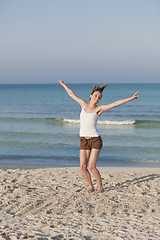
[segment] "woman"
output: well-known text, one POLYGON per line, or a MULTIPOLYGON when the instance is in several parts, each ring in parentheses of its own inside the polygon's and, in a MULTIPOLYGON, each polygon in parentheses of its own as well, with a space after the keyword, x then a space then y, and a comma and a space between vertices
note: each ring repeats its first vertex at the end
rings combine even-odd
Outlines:
POLYGON ((135 93, 132 97, 117 101, 113 103, 107 105, 103 105, 97 106, 100 101, 102 97, 102 93, 106 85, 100 86, 94 86, 94 87, 90 96, 90 102, 88 103, 82 99, 76 96, 72 90, 61 80, 59 82, 61 86, 63 86, 66 91, 70 97, 74 99, 75 101, 81 105, 82 110, 80 116, 80 167, 83 175, 87 182, 89 186, 88 192, 93 192, 94 190, 93 184, 91 178, 90 172, 88 171, 87 166, 92 173, 96 180, 98 187, 97 192, 101 194, 104 190, 102 184, 101 176, 96 166, 97 161, 102 147, 102 140, 97 130, 97 122, 99 117, 103 112, 138 98, 138 93, 139 91, 135 93), (89 160, 89 165, 87 164, 89 160))

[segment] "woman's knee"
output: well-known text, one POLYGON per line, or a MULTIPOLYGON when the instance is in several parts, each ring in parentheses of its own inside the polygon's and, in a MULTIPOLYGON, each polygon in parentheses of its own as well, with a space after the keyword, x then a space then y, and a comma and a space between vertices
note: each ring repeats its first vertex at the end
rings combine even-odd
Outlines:
POLYGON ((86 171, 87 169, 87 164, 82 163, 81 165, 80 163, 80 167, 82 171, 86 171))
POLYGON ((89 165, 89 167, 88 167, 91 172, 94 172, 96 169, 97 168, 93 165, 89 165))

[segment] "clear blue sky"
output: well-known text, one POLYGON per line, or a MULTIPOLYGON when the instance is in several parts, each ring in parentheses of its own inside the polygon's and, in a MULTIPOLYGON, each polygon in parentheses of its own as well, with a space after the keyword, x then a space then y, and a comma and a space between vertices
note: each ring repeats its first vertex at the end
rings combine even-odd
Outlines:
POLYGON ((0 83, 56 83, 60 78, 67 82, 75 83, 80 82, 85 83, 106 82, 113 83, 130 82, 160 82, 160 0, 22 0, 0 0, 0 7, 0 83))

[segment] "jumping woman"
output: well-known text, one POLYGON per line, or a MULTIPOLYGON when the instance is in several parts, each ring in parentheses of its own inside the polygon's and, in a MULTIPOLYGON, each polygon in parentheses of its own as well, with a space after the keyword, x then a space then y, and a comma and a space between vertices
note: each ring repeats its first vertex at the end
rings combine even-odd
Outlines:
POLYGON ((89 186, 88 192, 92 192, 95 190, 92 182, 90 172, 91 172, 96 180, 98 187, 97 192, 101 194, 104 190, 102 184, 101 176, 96 166, 97 161, 103 144, 100 136, 97 129, 97 122, 101 114, 106 111, 131 101, 139 97, 137 92, 131 97, 121 100, 115 102, 107 105, 103 105, 97 106, 100 101, 102 97, 102 93, 107 84, 100 86, 98 85, 94 87, 90 96, 90 102, 88 103, 74 94, 74 93, 61 79, 59 82, 61 86, 65 89, 69 96, 75 100, 76 102, 80 104, 82 109, 80 115, 80 167, 83 175, 87 182, 89 186), (88 168, 90 171, 89 173, 88 168))

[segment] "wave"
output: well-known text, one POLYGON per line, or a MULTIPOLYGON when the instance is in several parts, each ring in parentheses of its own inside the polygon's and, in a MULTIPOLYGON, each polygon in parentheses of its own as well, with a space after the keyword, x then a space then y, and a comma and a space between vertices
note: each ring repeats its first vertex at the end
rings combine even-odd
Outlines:
POLYGON ((73 145, 68 143, 55 143, 45 142, 31 141, 33 140, 28 141, 12 140, 13 141, 5 140, 0 140, 0 146, 3 147, 25 147, 25 149, 54 149, 69 148, 73 148, 73 145))
MULTIPOLYGON (((40 122, 58 124, 63 124, 67 123, 72 124, 80 124, 80 120, 78 119, 60 118, 31 118, 9 117, 2 117, 1 116, 0 121, 11 122, 40 122)), ((160 126, 160 121, 148 120, 99 120, 98 123, 100 125, 115 125, 113 126, 133 125, 139 127, 155 127, 160 126)))
POLYGON ((109 120, 111 121, 99 121, 99 124, 104 125, 131 125, 135 124, 136 121, 135 120, 131 120, 117 121, 109 120))
MULTIPOLYGON (((146 120, 116 120, 118 121, 110 120, 102 120, 98 121, 98 124, 101 125, 106 125, 110 126, 115 125, 119 126, 128 125, 134 125, 136 127, 155 127, 160 126, 160 121, 146 120)), ((80 120, 74 119, 63 119, 62 121, 66 123, 80 124, 80 120)))
MULTIPOLYGON (((115 120, 117 121, 111 120, 99 120, 98 123, 98 125, 115 126, 127 126, 131 125, 131 126, 147 128, 156 127, 160 127, 160 121, 146 120, 115 120)), ((77 124, 81 123, 80 122, 80 120, 74 119, 63 119, 62 121, 66 123, 77 124)))
POLYGON ((41 117, 43 118, 39 117, 41 118, 35 117, 31 117, 33 118, 27 117, 0 117, 0 121, 22 121, 20 122, 24 121, 28 122, 30 121, 34 122, 35 121, 39 121, 39 122, 43 121, 47 122, 48 121, 63 121, 63 118, 45 118, 41 117))
MULTIPOLYGON (((140 125, 147 126, 151 125, 149 126, 156 125, 154 126, 160 125, 160 121, 148 120, 115 120, 117 121, 113 120, 99 120, 98 123, 100 125, 133 125, 137 126, 140 125)), ((80 120, 74 119, 61 119, 61 121, 68 123, 79 124, 80 122, 80 120)))
MULTIPOLYGON (((48 156, 44 155, 40 155, 34 156, 29 154, 25 155, 19 154, 21 155, 13 155, 8 154, 4 155, 0 155, 0 164, 1 168, 5 168, 9 166, 9 168, 23 168, 23 166, 28 168, 41 167, 41 166, 46 167, 50 166, 55 167, 68 167, 66 166, 73 167, 79 167, 79 158, 76 156, 69 156, 59 155, 59 156, 52 154, 48 156)), ((151 159, 131 158, 127 159, 121 156, 120 155, 117 159, 115 156, 109 156, 107 159, 106 156, 101 156, 100 159, 99 163, 99 167, 110 166, 124 166, 124 167, 133 165, 134 167, 140 165, 144 164, 144 168, 148 166, 153 168, 156 167, 160 168, 160 161, 157 159, 151 159)))
MULTIPOLYGON (((131 120, 117 121, 109 120, 107 121, 98 121, 98 124, 103 125, 130 125, 135 124, 135 120, 131 120)), ((72 119, 65 119, 62 121, 66 122, 71 123, 80 123, 80 120, 72 119)))
POLYGON ((81 120, 73 119, 63 119, 63 121, 69 123, 73 123, 77 124, 78 123, 79 125, 80 121, 81 120))

